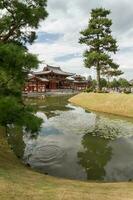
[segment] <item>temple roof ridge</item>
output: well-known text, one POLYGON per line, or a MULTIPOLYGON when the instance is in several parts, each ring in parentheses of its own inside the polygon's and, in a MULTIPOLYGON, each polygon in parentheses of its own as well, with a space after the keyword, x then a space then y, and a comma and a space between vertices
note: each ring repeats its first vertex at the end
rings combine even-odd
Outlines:
POLYGON ((55 67, 50 65, 46 65, 46 67, 44 67, 42 73, 50 72, 54 72, 53 73, 62 75, 71 76, 75 74, 67 72, 63 71, 60 67, 55 67))
POLYGON ((62 71, 60 67, 50 66, 52 65, 45 65, 47 66, 43 68, 43 71, 47 70, 46 69, 50 70, 54 70, 57 69, 61 71, 62 71))

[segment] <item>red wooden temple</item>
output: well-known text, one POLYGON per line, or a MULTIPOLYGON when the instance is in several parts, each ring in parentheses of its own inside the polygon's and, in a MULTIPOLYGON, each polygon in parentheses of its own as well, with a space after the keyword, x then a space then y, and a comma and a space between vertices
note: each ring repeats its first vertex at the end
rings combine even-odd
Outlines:
POLYGON ((48 66, 44 67, 43 71, 37 72, 32 72, 31 77, 30 75, 28 79, 26 85, 24 89, 24 92, 38 92, 42 93, 47 91, 60 90, 65 89, 82 90, 86 89, 89 85, 89 83, 85 78, 81 76, 75 75, 71 73, 63 71, 60 67, 55 67, 47 65, 48 66))

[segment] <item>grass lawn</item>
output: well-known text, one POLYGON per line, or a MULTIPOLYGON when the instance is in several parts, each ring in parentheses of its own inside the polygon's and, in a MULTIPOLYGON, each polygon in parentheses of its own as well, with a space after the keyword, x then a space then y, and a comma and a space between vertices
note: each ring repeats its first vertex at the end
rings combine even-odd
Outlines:
POLYGON ((41 174, 35 172, 29 168, 24 166, 16 157, 10 149, 3 134, 3 131, 0 132, 0 200, 113 200, 133 200, 133 182, 117 183, 107 183, 85 182, 69 180, 61 179, 41 174))
POLYGON ((108 113, 113 114, 130 117, 133 117, 133 94, 125 94, 107 93, 108 94, 102 93, 81 93, 69 99, 70 102, 85 108, 91 110, 95 111, 108 113))

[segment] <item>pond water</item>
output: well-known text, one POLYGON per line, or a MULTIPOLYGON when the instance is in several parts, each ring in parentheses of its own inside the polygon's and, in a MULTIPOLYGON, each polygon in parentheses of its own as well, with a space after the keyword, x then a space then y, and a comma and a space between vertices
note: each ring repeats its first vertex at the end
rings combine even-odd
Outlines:
POLYGON ((98 113, 90 112, 80 107, 72 105, 68 101, 69 96, 60 96, 56 97, 48 97, 43 101, 38 101, 32 102, 33 105, 37 104, 38 110, 37 115, 44 119, 40 133, 33 136, 29 134, 24 135, 11 133, 8 139, 18 157, 33 168, 43 173, 59 177, 83 180, 97 180, 114 181, 133 180, 133 120, 126 118, 122 118, 110 115, 105 115, 98 113))

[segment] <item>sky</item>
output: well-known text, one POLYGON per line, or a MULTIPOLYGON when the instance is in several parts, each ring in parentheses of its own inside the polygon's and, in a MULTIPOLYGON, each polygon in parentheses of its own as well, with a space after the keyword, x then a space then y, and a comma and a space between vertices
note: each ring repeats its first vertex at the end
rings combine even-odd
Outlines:
POLYGON ((119 50, 113 57, 114 61, 120 65, 120 68, 124 73, 123 77, 129 80, 133 79, 133 0, 48 0, 47 9, 49 15, 46 20, 40 23, 40 27, 37 31, 38 38, 33 45, 29 46, 30 52, 37 54, 42 63, 38 69, 42 70, 46 63, 47 64, 55 66, 59 66, 65 71, 75 73, 86 76, 86 77, 90 75, 95 78, 95 69, 89 69, 84 67, 83 58, 83 53, 87 47, 78 43, 80 36, 80 31, 87 27, 90 15, 91 8, 103 7, 112 11, 109 17, 113 20, 112 31, 113 37, 118 41, 119 50))

